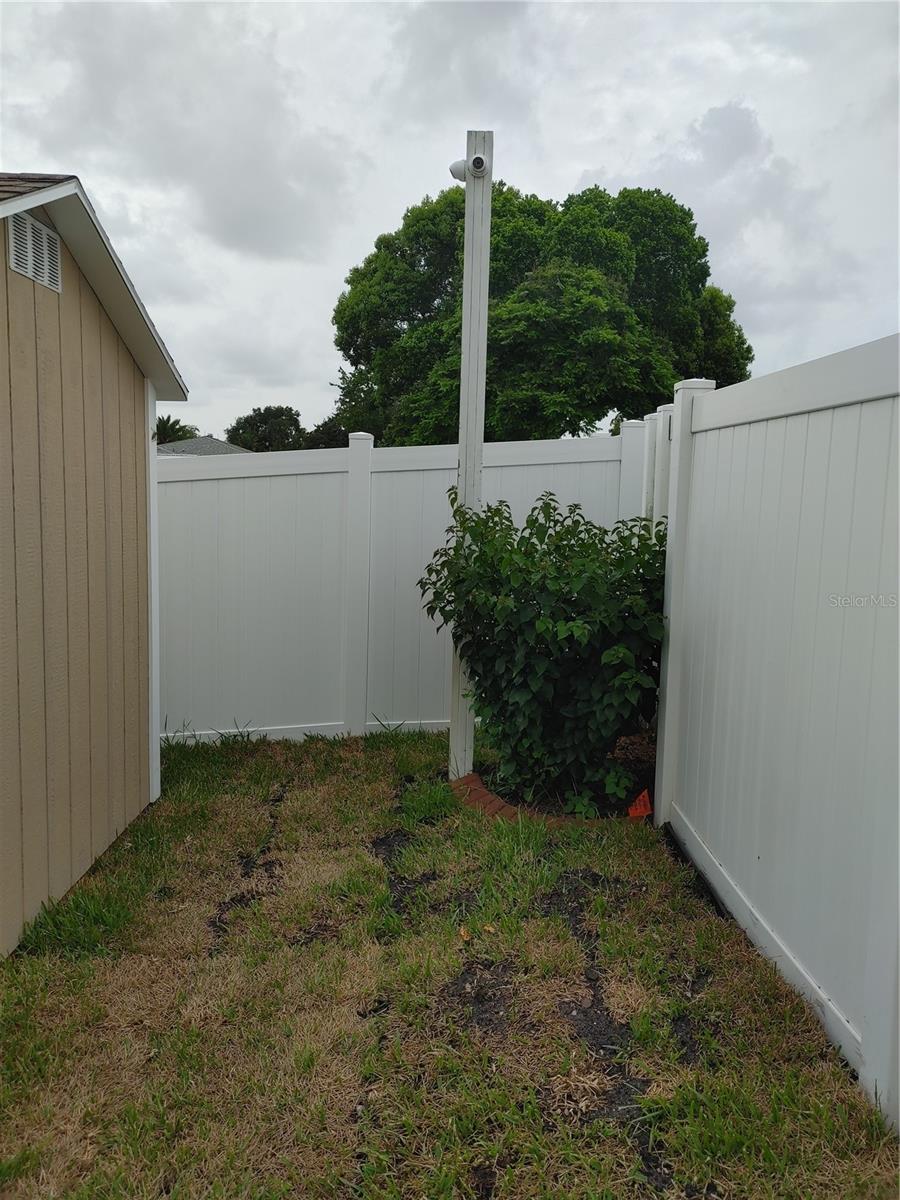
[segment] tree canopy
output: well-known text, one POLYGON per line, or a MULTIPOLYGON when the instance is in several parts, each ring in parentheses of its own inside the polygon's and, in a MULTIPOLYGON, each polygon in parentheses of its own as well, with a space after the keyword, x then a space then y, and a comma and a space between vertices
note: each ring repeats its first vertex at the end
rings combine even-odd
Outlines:
MULTIPOLYGON (((586 433, 610 412, 637 418, 668 400, 678 378, 708 376, 722 386, 747 378, 753 352, 734 316, 734 299, 709 283, 708 244, 697 232, 692 212, 659 190, 623 189, 615 196, 595 186, 558 202, 527 195, 499 181, 493 190, 485 434, 488 440, 541 438, 586 433)), ((365 261, 351 270, 334 311, 335 342, 348 364, 339 373, 339 401, 322 434, 355 429, 371 432, 382 445, 456 441, 458 418, 464 201, 464 189, 455 186, 407 210, 399 230, 380 236, 365 261)))
POLYGON ((336 448, 346 448, 348 444, 348 435, 350 431, 342 425, 336 415, 332 415, 321 422, 307 434, 304 448, 309 449, 336 448))
POLYGON ((288 406, 271 406, 253 408, 250 414, 239 417, 226 431, 227 442, 256 452, 296 450, 305 448, 308 435, 301 423, 299 411, 288 406))
POLYGON ((182 423, 179 418, 166 415, 158 415, 156 425, 156 441, 158 446, 178 441, 198 437, 198 427, 182 423))

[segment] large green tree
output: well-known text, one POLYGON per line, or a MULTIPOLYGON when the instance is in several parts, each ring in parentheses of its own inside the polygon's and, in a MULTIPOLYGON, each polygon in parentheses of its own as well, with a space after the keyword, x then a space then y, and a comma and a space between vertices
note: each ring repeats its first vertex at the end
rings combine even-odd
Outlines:
POLYGON ((299 411, 288 406, 271 406, 253 408, 250 414, 239 417, 226 431, 226 439, 232 444, 257 452, 296 450, 305 448, 307 433, 301 423, 299 411))
MULTIPOLYGON (((708 375, 724 385, 746 378, 753 353, 733 315, 734 299, 709 284, 708 244, 697 232, 691 211, 658 190, 624 189, 615 196, 594 186, 559 203, 524 194, 501 182, 494 185, 493 199, 485 436, 490 440, 548 437, 585 433, 611 412, 634 418, 669 400, 673 383, 680 377, 708 375)), ((457 430, 464 201, 463 188, 452 188, 409 209, 398 231, 378 237, 373 252, 351 272, 334 312, 335 342, 347 362, 339 377, 339 399, 328 428, 369 430, 382 445, 455 441, 457 430)))

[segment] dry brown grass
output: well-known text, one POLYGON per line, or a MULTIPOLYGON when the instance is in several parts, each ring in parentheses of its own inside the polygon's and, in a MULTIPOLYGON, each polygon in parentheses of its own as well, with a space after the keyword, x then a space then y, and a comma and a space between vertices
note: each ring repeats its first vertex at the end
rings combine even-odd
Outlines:
POLYGON ((656 1000, 650 988, 633 975, 629 975, 622 971, 613 969, 607 972, 603 984, 603 995, 605 1004, 612 1017, 618 1022, 625 1023, 651 1007, 656 1000))
POLYGON ((568 1121, 580 1122, 589 1114, 599 1109, 613 1084, 613 1079, 601 1069, 587 1069, 573 1065, 565 1075, 551 1076, 544 1091, 544 1097, 548 1111, 568 1121))

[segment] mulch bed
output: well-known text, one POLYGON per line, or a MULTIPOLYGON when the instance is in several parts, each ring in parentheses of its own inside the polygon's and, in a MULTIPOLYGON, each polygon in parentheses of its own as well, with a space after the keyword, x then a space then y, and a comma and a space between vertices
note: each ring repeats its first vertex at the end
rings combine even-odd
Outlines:
POLYGON ((467 806, 483 812, 486 816, 515 821, 520 812, 554 825, 593 823, 613 817, 624 817, 635 822, 652 818, 652 798, 656 757, 655 741, 649 732, 620 737, 610 758, 630 773, 635 782, 634 790, 627 802, 598 796, 596 802, 598 817, 586 818, 556 812, 551 808, 535 807, 518 803, 515 797, 506 800, 494 793, 477 771, 450 783, 454 790, 467 806))
MULTIPOLYGON (((553 827, 574 824, 578 825, 598 823, 610 817, 586 818, 564 814, 548 813, 533 807, 509 803, 488 789, 480 775, 473 772, 451 782, 451 787, 465 805, 491 818, 515 821, 522 814, 541 820, 553 827)), ((644 821, 652 817, 652 806, 635 802, 629 810, 626 819, 637 822, 644 821)))

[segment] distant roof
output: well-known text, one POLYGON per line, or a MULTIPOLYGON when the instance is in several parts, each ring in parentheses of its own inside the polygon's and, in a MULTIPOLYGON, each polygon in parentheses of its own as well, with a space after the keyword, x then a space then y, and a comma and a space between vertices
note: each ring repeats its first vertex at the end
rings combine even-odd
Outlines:
POLYGON ((43 207, 144 375, 154 387, 157 400, 168 402, 187 400, 187 388, 102 226, 78 178, 74 175, 0 172, 0 220, 33 208, 43 207))
POLYGON ((157 449, 159 454, 175 455, 202 456, 222 454, 247 453, 252 453, 242 447, 237 446, 209 435, 185 439, 160 445, 157 449))

